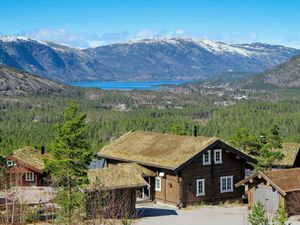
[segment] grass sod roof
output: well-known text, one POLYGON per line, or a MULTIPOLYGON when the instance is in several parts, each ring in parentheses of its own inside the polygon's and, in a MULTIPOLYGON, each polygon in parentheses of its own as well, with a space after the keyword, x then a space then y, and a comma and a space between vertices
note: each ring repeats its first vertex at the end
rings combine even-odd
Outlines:
POLYGON ((282 149, 278 149, 284 154, 284 158, 282 160, 275 162, 275 165, 282 166, 289 166, 287 167, 293 166, 295 160, 300 147, 300 145, 299 143, 291 142, 287 142, 282 144, 282 149))
POLYGON ((140 164, 161 167, 173 170, 177 168, 184 163, 205 149, 218 140, 217 138, 203 137, 183 136, 151 132, 139 131, 133 131, 125 134, 100 150, 98 154, 100 156, 108 158, 125 160, 129 162, 136 162, 140 164))
POLYGON ((143 177, 155 177, 156 175, 156 173, 151 170, 148 169, 142 166, 137 164, 138 163, 123 163, 120 165, 124 166, 128 166, 132 167, 143 177))
POLYGON ((101 169, 92 169, 88 170, 89 185, 88 185, 87 189, 94 190, 92 189, 107 190, 115 189, 132 188, 146 187, 148 184, 142 176, 134 167, 129 165, 120 164, 115 166, 101 169))
POLYGON ((270 185, 277 189, 282 195, 284 195, 288 192, 300 190, 300 168, 291 168, 289 169, 285 169, 269 171, 255 173, 249 177, 237 183, 235 186, 238 187, 245 184, 253 182, 253 179, 263 179, 268 182, 270 183, 270 185))
POLYGON ((14 151, 13 154, 8 157, 10 159, 14 159, 26 165, 30 166, 39 171, 42 172, 44 169, 45 168, 44 159, 48 158, 50 156, 47 154, 41 154, 41 151, 29 146, 28 146, 21 148, 14 151))

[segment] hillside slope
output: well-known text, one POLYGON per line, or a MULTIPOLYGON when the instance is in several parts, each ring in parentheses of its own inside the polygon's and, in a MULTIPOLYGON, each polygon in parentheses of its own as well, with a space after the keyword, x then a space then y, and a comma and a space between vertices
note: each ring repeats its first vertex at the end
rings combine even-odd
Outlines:
POLYGON ((25 37, 0 37, 0 64, 6 65, 45 77, 46 78, 63 82, 77 81, 114 80, 120 81, 131 80, 188 80, 212 78, 216 75, 228 72, 256 73, 261 72, 287 60, 300 52, 300 50, 282 46, 261 44, 262 43, 244 44, 229 44, 205 40, 181 39, 151 39, 135 41, 98 47, 99 48, 79 49, 51 42, 41 42, 25 37))
POLYGON ((249 79, 244 85, 245 87, 262 88, 266 87, 266 88, 274 86, 276 87, 285 88, 296 88, 300 87, 300 55, 298 55, 293 57, 289 60, 273 68, 255 76, 249 79))
POLYGON ((0 66, 0 95, 11 96, 16 96, 39 95, 63 95, 71 92, 72 88, 64 85, 30 74, 26 72, 19 71, 5 66, 0 66))

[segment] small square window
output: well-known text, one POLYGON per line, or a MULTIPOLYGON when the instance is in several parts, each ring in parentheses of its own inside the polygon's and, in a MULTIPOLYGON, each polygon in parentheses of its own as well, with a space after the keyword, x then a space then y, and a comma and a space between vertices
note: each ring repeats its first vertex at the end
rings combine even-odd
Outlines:
POLYGON ((205 179, 197 179, 196 182, 196 189, 197 187, 196 192, 196 196, 201 196, 205 195, 205 179))
POLYGON ((218 149, 214 150, 214 160, 215 164, 222 164, 222 149, 218 149))
POLYGON ((27 174, 26 172, 25 180, 28 181, 32 181, 30 182, 34 181, 34 173, 32 172, 28 172, 27 174))
POLYGON ((161 178, 159 177, 155 177, 155 191, 161 191, 161 178))
POLYGON ((210 165, 211 163, 211 150, 209 150, 203 154, 203 165, 210 165))

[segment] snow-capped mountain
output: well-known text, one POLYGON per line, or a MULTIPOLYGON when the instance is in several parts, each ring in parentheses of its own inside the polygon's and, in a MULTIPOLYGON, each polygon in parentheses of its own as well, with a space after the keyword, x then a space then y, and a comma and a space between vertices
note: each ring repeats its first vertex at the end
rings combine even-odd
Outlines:
POLYGON ((248 44, 229 44, 207 40, 185 39, 153 39, 137 40, 93 48, 83 49, 79 49, 56 43, 50 42, 43 42, 24 37, 15 37, 7 36, 5 37, 0 37, 0 63, 20 69, 52 79, 65 82, 83 80, 158 80, 183 79, 187 80, 198 79, 206 79, 229 71, 240 72, 259 72, 270 68, 287 60, 293 56, 300 53, 300 50, 276 45, 270 45, 258 43, 248 44))

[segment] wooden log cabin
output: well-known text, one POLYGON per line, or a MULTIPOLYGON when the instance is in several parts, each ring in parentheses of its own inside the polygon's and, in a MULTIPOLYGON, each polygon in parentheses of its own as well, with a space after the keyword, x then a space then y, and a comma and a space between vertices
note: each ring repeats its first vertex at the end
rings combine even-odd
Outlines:
POLYGON ((149 188, 144 188, 142 196, 150 200, 175 205, 179 207, 200 203, 210 203, 236 199, 241 199, 244 192, 244 188, 235 188, 233 184, 245 178, 246 173, 252 169, 251 163, 255 163, 256 160, 222 141, 216 138, 187 136, 183 136, 151 132, 138 131, 134 131, 125 134, 99 151, 98 157, 106 159, 108 167, 121 163, 127 162, 136 163, 156 173, 155 177, 143 177, 149 184, 149 188))
POLYGON ((12 155, 9 155, 6 159, 6 166, 5 170, 6 178, 6 182, 12 186, 45 186, 49 185, 50 181, 50 177, 49 173, 44 172, 45 167, 44 160, 50 156, 45 152, 45 148, 43 146, 40 151, 32 147, 24 147, 14 151, 12 155))
POLYGON ((280 204, 283 206, 285 210, 289 215, 293 215, 300 214, 300 168, 292 168, 290 169, 285 169, 269 171, 262 172, 258 172, 235 184, 236 187, 240 187, 247 186, 248 192, 248 207, 252 208, 255 203, 259 202, 263 205, 266 212, 270 214, 275 214, 280 204))
POLYGON ((136 164, 130 163, 120 164, 113 167, 98 169, 88 169, 89 186, 85 190, 87 194, 87 213, 88 217, 93 219, 100 218, 123 218, 127 216, 132 218, 137 216, 135 207, 136 203, 136 193, 138 189, 146 188, 148 184, 143 177, 146 176, 156 176, 153 172, 136 164), (99 207, 100 204, 104 207, 99 207))

